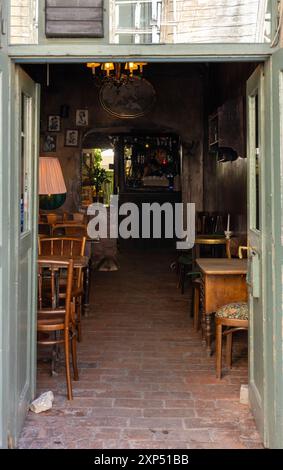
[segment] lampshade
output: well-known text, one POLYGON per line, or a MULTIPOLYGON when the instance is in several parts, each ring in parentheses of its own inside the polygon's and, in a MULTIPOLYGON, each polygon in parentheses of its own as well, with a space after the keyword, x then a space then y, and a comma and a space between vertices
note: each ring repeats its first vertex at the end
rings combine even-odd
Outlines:
POLYGON ((61 167, 58 158, 52 157, 39 157, 39 194, 51 195, 52 194, 62 194, 67 192, 63 176, 61 167))

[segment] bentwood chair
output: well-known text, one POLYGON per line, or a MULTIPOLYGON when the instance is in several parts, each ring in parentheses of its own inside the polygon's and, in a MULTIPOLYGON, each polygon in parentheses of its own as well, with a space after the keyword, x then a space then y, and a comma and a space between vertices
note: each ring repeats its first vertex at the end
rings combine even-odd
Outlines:
MULTIPOLYGON (((186 276, 192 276, 193 300, 192 304, 193 308, 194 327, 197 331, 200 326, 200 320, 199 316, 201 295, 200 296, 202 281, 201 282, 200 272, 198 277, 196 277, 194 272, 190 273, 189 271, 186 276)), ((204 239, 196 239, 196 243, 203 242, 203 243, 211 241, 212 245, 220 243, 222 245, 221 237, 219 240, 215 239, 208 240, 204 239)), ((225 240, 226 248, 226 257, 230 259, 231 257, 230 244, 230 240, 225 240)))
POLYGON ((78 237, 82 237, 87 236, 87 228, 86 224, 74 222, 70 222, 61 223, 57 223, 52 226, 52 236, 61 236, 78 237))
MULTIPOLYGON (((65 237, 50 237, 48 238, 39 238, 38 243, 38 249, 39 255, 47 255, 66 256, 70 258, 77 256, 85 256, 86 237, 79 238, 65 237)), ((81 325, 82 307, 82 300, 84 292, 83 287, 83 268, 74 268, 73 282, 72 287, 72 296, 75 308, 76 318, 76 322, 78 333, 77 337, 79 342, 82 340, 82 329, 81 325)), ((61 297, 65 295, 61 288, 59 295, 61 297)), ((60 281, 62 287, 66 280, 62 279, 60 281)))
POLYGON ((70 350, 71 348, 74 380, 79 380, 77 364, 76 339, 77 332, 74 313, 74 305, 72 301, 73 267, 73 260, 57 262, 51 259, 43 261, 38 259, 38 314, 37 319, 38 345, 51 346, 58 348, 60 344, 64 346, 67 389, 67 395, 69 400, 73 399, 70 369, 70 350), (60 290, 60 278, 65 270, 67 271, 65 295, 58 303, 58 285, 60 290), (49 275, 46 276, 47 271, 49 275))

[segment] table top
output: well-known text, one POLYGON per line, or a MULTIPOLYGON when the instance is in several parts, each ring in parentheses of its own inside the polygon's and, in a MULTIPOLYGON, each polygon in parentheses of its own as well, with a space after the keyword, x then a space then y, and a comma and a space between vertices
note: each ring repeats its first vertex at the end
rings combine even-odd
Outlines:
POLYGON ((69 261, 70 257, 73 261, 75 269, 76 268, 82 268, 87 267, 87 266, 89 262, 89 257, 87 256, 81 256, 77 255, 72 257, 68 256, 48 255, 40 255, 39 254, 38 259, 42 261, 46 261, 47 265, 50 259, 54 261, 58 261, 59 264, 60 260, 64 262, 69 261))
POLYGON ((197 265, 204 274, 223 275, 228 275, 247 274, 247 259, 240 259, 234 258, 236 259, 222 258, 197 258, 196 261, 197 265))
POLYGON ((224 235, 210 234, 200 234, 196 236, 195 243, 198 244, 226 244, 227 242, 227 240, 224 235))

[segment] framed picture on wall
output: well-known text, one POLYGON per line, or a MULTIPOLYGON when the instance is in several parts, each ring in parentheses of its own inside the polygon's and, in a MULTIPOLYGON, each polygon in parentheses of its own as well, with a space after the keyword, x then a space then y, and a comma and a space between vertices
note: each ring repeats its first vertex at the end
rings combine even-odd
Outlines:
POLYGON ((79 126, 88 126, 88 110, 86 109, 77 109, 76 112, 76 125, 79 126))
POLYGON ((79 131, 75 129, 66 129, 65 136, 65 146, 72 147, 77 147, 78 145, 79 135, 79 131))
POLYGON ((60 132, 61 126, 61 120, 60 115, 49 115, 48 118, 48 127, 47 125, 48 132, 60 132))
POLYGON ((43 153, 47 153, 56 152, 56 148, 57 136, 55 135, 46 134, 43 136, 42 149, 43 153))

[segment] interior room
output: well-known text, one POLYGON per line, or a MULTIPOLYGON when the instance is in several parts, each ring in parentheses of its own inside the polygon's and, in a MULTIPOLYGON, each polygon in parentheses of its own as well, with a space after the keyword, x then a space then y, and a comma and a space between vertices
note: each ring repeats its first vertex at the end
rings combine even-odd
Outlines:
MULTIPOLYGON (((178 145, 182 155, 181 181, 178 186, 182 193, 182 201, 195 203, 197 212, 202 211, 230 213, 234 232, 245 231, 246 205, 244 201, 246 197, 245 156, 246 151, 245 128, 245 93, 246 81, 256 67, 255 63, 218 63, 214 64, 202 63, 148 63, 143 69, 141 76, 150 83, 149 102, 149 110, 145 109, 145 113, 136 117, 115 115, 115 110, 109 112, 100 101, 103 78, 99 79, 86 64, 55 64, 25 65, 24 67, 34 80, 41 84, 41 101, 40 122, 41 142, 40 154, 57 155, 64 169, 64 177, 67 188, 66 201, 60 207, 60 211, 72 212, 80 210, 83 197, 81 187, 81 160, 83 147, 93 146, 96 137, 98 146, 114 146, 113 142, 107 142, 109 136, 121 134, 127 136, 138 134, 146 139, 148 135, 160 136, 170 134, 179 139, 178 145), (237 159, 229 164, 218 164, 217 146, 233 148, 237 153, 237 159), (76 110, 87 110, 88 118, 85 124, 76 123, 76 110), (77 130, 75 143, 66 142, 66 130, 77 130), (52 130, 52 116, 60 117, 60 128, 52 130), (56 150, 49 148, 46 134, 50 134, 55 142, 56 150)), ((124 193, 122 173, 118 167, 115 186, 120 188, 120 193, 124 193)))
MULTIPOLYGON (((23 68, 41 87, 40 124, 40 160, 48 157, 59 160, 59 168, 39 182, 39 249, 40 269, 51 269, 45 281, 49 295, 54 275, 58 298, 66 305, 70 300, 71 343, 74 371, 64 358, 63 346, 48 343, 46 336, 49 330, 43 320, 38 329, 38 394, 51 389, 55 396, 53 407, 39 421, 35 415, 29 413, 20 442, 21 447, 43 446, 43 439, 47 447, 108 447, 191 448, 242 448, 261 447, 261 441, 242 392, 248 381, 248 356, 247 325, 244 312, 247 299, 245 252, 238 249, 247 245, 247 157, 246 82, 258 65, 254 62, 204 63, 82 63, 23 64, 23 68), (103 239, 99 236, 91 237, 87 227, 93 216, 88 207, 97 202, 109 209, 112 194, 119 196, 119 206, 134 202, 139 209, 144 203, 194 203, 196 243, 193 249, 176 250, 176 237, 166 238, 167 222, 161 216, 161 238, 141 237, 144 221, 139 217, 139 229, 134 236, 103 239), (65 294, 60 294, 60 276, 49 260, 65 262, 73 256, 75 291, 64 278, 65 294), (233 276, 210 278, 208 266, 220 266, 222 276, 228 261, 234 264, 233 276), (224 322, 227 312, 219 311, 224 305, 233 303, 239 322, 224 322), (51 422, 59 416, 65 418, 64 429, 55 430, 51 422), (75 237, 85 239, 75 253, 75 237), (70 238, 68 248, 59 240, 70 238), (47 189, 49 179, 54 185, 54 191, 47 189), (210 295, 213 311, 207 307, 210 295), (240 331, 226 332, 230 328, 240 331)), ((119 215, 119 223, 127 216, 127 211, 119 215)), ((45 307, 40 296, 40 311, 45 307)))

